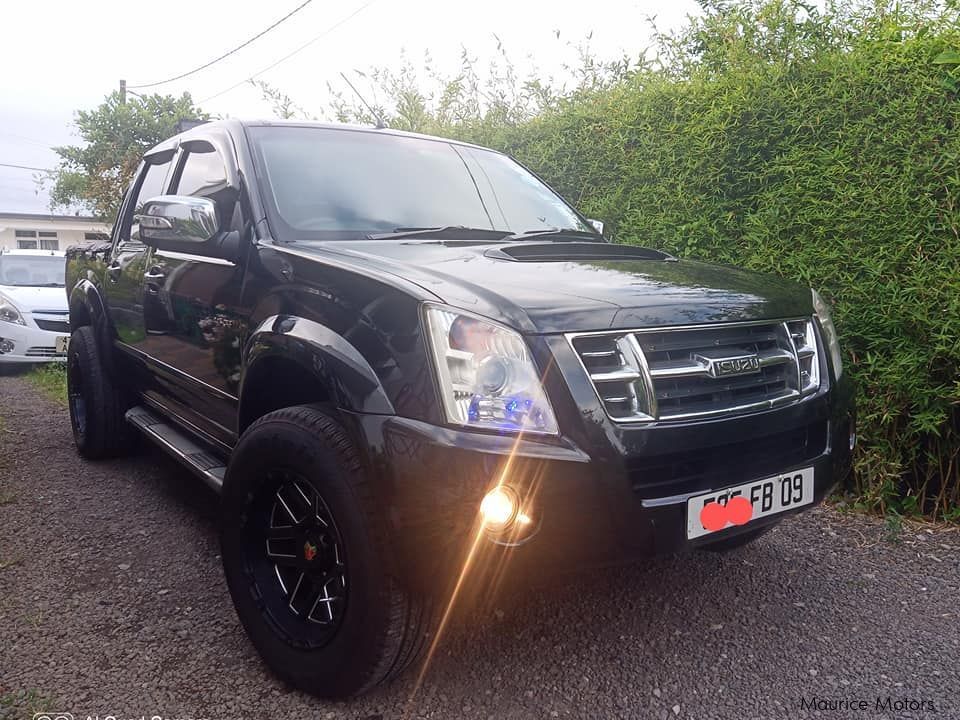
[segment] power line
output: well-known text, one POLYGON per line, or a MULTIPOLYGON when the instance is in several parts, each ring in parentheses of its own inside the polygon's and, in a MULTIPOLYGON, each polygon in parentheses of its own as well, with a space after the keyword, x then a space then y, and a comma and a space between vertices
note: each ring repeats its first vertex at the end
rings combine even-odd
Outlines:
POLYGON ((211 66, 249 45, 278 26, 312 2, 312 0, 306 0, 284 16, 262 31, 247 40, 241 44, 218 57, 190 71, 165 80, 144 84, 127 86, 127 89, 140 89, 153 87, 165 84, 179 80, 194 74, 211 66))
POLYGON ((0 136, 12 138, 25 142, 47 148, 52 149, 56 146, 47 143, 43 141, 30 138, 12 133, 4 132, 0 132, 0 136))
POLYGON ((274 68, 292 57, 329 34, 350 20, 378 0, 367 0, 369 1, 362 5, 349 15, 339 21, 326 29, 321 33, 285 56, 268 66, 258 71, 241 81, 219 92, 200 101, 200 105, 221 96, 239 87, 274 68))
POLYGON ((5 167, 25 170, 45 172, 53 172, 51 169, 15 164, 4 163, 0 162, 0 167, 5 167))

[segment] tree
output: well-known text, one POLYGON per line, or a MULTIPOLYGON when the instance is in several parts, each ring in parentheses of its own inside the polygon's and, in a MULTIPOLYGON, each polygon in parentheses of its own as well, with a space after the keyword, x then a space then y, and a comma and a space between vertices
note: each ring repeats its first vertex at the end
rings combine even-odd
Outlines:
POLYGON ((250 84, 261 92, 263 99, 269 102, 274 113, 280 119, 294 119, 317 120, 312 117, 299 105, 294 102, 291 97, 281 90, 262 80, 249 80, 250 84))
POLYGON ((103 102, 93 111, 77 111, 75 121, 83 145, 54 147, 60 159, 58 168, 48 176, 47 182, 52 182, 51 208, 82 205, 100 219, 112 220, 143 153, 151 147, 175 134, 177 122, 184 119, 208 119, 207 115, 194 105, 189 93, 185 93, 178 98, 168 95, 133 96, 123 100, 119 91, 106 96, 103 102))
MULTIPOLYGON (((579 43, 565 42, 574 59, 563 66, 566 82, 557 81, 552 77, 540 77, 534 68, 520 74, 506 49, 496 36, 496 52, 484 66, 464 48, 461 53, 460 67, 450 74, 437 70, 428 51, 421 62, 413 62, 403 53, 391 66, 369 68, 366 72, 354 69, 349 83, 339 88, 328 82, 328 107, 320 114, 337 122, 372 126, 381 120, 390 128, 466 140, 493 147, 500 147, 499 137, 502 132, 523 127, 535 118, 559 108, 564 102, 587 99, 647 69, 651 63, 642 55, 636 58, 625 56, 608 61, 598 59, 592 50, 589 35, 579 43)), ((259 80, 252 82, 278 118, 310 117, 310 113, 283 90, 259 80)))

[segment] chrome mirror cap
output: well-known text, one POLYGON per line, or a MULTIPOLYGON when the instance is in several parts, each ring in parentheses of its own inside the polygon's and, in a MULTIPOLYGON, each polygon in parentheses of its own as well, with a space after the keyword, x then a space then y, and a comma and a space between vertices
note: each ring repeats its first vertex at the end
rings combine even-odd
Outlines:
POLYGON ((205 243, 214 237, 218 228, 215 203, 207 198, 187 196, 166 195, 149 199, 142 207, 142 211, 135 218, 139 225, 140 238, 145 244, 154 245, 165 243, 181 243, 194 244, 205 243))
POLYGON ((604 230, 604 222, 600 220, 594 219, 588 219, 588 221, 593 228, 597 232, 602 235, 604 230))

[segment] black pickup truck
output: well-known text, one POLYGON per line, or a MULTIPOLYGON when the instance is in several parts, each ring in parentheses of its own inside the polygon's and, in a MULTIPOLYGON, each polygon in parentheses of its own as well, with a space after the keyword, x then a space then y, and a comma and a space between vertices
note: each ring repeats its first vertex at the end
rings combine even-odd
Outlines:
POLYGON ((846 475, 855 439, 853 395, 827 305, 816 292, 781 279, 677 258, 661 251, 606 241, 600 223, 586 219, 528 170, 502 154, 464 143, 391 131, 314 124, 228 121, 205 123, 148 151, 121 207, 109 245, 70 250, 67 261, 71 335, 68 354, 69 408, 78 451, 91 460, 128 452, 143 435, 171 453, 222 496, 222 555, 226 579, 240 619, 266 663, 286 681, 322 696, 350 697, 400 672, 423 648, 449 584, 487 563, 569 569, 688 549, 728 550, 752 541, 790 513, 812 508, 846 475))

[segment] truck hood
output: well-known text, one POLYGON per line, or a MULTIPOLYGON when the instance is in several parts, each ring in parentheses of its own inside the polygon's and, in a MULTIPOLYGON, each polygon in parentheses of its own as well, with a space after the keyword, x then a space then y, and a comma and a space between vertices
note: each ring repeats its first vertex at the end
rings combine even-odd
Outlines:
POLYGON ((637 247, 593 242, 533 242, 502 243, 424 240, 360 241, 296 245, 297 250, 336 255, 339 261, 349 260, 412 281, 444 302, 492 318, 528 333, 549 333, 796 317, 813 313, 809 289, 777 277, 688 260, 678 260, 657 251, 637 247))
POLYGON ((57 313, 66 313, 68 309, 67 295, 64 287, 29 287, 0 285, 0 292, 8 298, 23 312, 50 311, 57 313))

